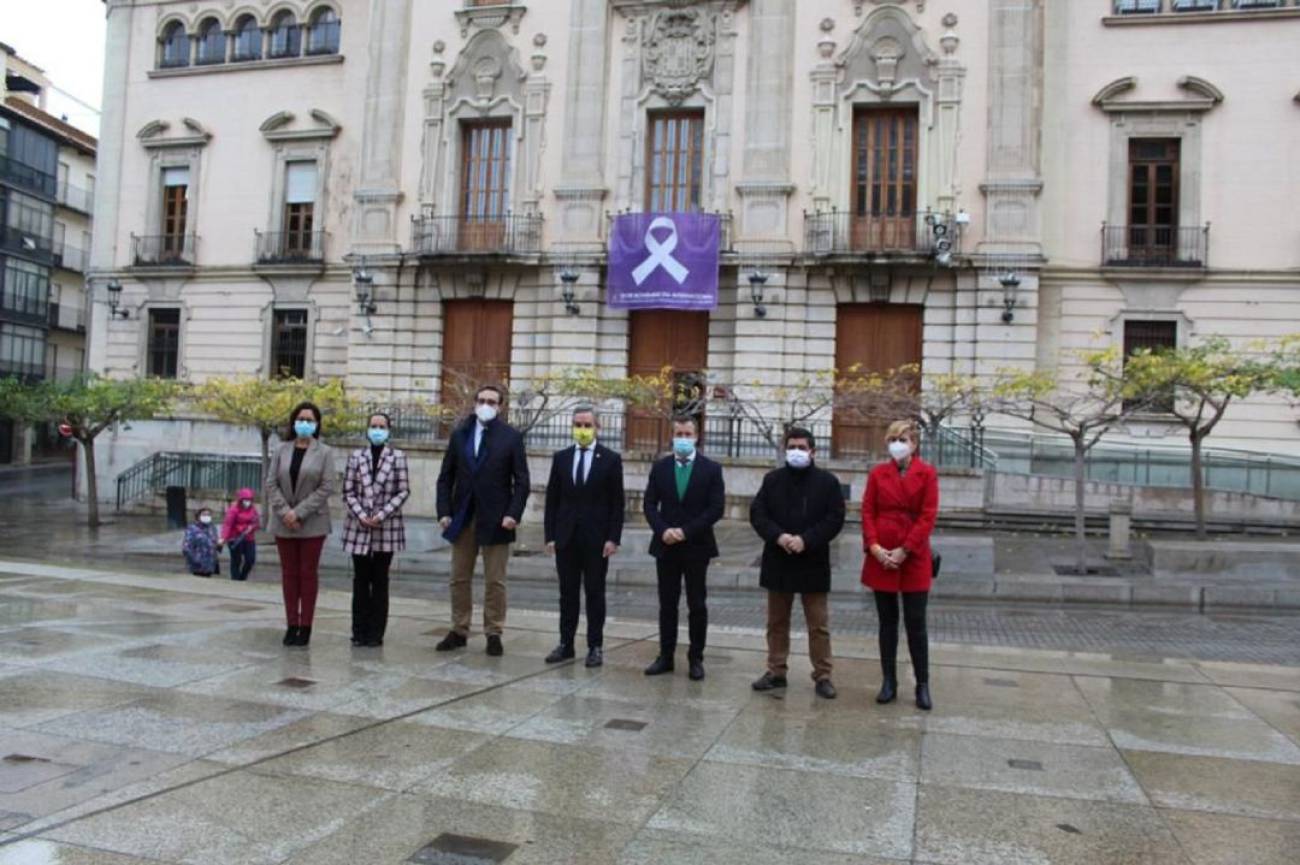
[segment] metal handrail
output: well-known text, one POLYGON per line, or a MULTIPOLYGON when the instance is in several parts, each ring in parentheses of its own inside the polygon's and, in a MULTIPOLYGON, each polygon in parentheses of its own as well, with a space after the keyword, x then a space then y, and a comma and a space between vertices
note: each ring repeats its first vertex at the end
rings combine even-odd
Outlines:
POLYGON ((494 215, 425 215, 412 218, 412 249, 421 256, 469 255, 536 255, 541 251, 543 217, 538 213, 518 214, 508 212, 494 215))
POLYGON ((860 216, 850 211, 830 210, 804 213, 805 231, 805 252, 812 255, 855 255, 859 254, 928 256, 934 254, 941 239, 946 238, 954 251, 957 225, 953 214, 924 211, 895 216, 860 216))
POLYGON ((171 486, 182 486, 189 489, 222 490, 231 493, 246 486, 260 492, 262 484, 260 457, 178 452, 164 452, 153 454, 122 472, 116 479, 116 507, 119 511, 124 505, 171 486))
POLYGON ((1209 225, 1193 226, 1133 225, 1114 225, 1102 223, 1102 265, 1110 267, 1143 267, 1203 268, 1207 266, 1209 225))
POLYGON ((141 236, 131 234, 132 260, 135 266, 192 266, 196 260, 195 256, 198 238, 194 233, 185 234, 141 236))
POLYGON ((322 230, 309 232, 261 232, 255 230, 255 248, 256 262, 265 264, 318 263, 324 261, 326 232, 322 230))

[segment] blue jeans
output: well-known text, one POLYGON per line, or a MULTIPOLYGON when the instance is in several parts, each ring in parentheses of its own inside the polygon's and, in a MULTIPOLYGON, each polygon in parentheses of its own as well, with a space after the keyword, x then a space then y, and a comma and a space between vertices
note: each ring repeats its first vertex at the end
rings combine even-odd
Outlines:
POLYGON ((239 581, 246 580, 256 561, 256 542, 250 539, 230 543, 229 548, 231 559, 231 579, 239 581))

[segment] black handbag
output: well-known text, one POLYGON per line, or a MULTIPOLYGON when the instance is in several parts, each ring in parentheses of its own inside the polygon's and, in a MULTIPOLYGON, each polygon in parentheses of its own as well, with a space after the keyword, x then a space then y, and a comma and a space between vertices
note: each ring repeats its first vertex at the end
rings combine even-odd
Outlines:
POLYGON ((932 579, 937 579, 941 570, 942 556, 939 554, 932 552, 932 579))

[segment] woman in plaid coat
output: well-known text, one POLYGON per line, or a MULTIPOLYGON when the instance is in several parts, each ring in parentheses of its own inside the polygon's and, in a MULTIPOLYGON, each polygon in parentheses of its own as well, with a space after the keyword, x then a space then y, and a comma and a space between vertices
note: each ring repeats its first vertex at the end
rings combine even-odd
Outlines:
POLYGON ((388 592, 389 570, 394 552, 405 549, 405 534, 401 508, 410 493, 407 459, 404 453, 388 445, 391 423, 387 414, 377 413, 370 417, 367 434, 370 444, 355 451, 349 457, 344 478, 343 497, 347 509, 343 537, 344 550, 351 553, 354 566, 354 589, 352 605, 352 645, 371 647, 382 645, 388 611, 388 592))

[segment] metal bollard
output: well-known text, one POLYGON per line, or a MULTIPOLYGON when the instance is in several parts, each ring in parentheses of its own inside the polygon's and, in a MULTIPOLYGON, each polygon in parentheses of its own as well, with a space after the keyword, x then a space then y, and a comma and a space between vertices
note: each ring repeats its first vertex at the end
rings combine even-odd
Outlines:
POLYGON ((1131 501, 1123 500, 1112 501, 1109 510, 1109 545, 1106 558, 1113 560, 1128 560, 1132 559, 1131 540, 1131 533, 1133 508, 1131 501))

